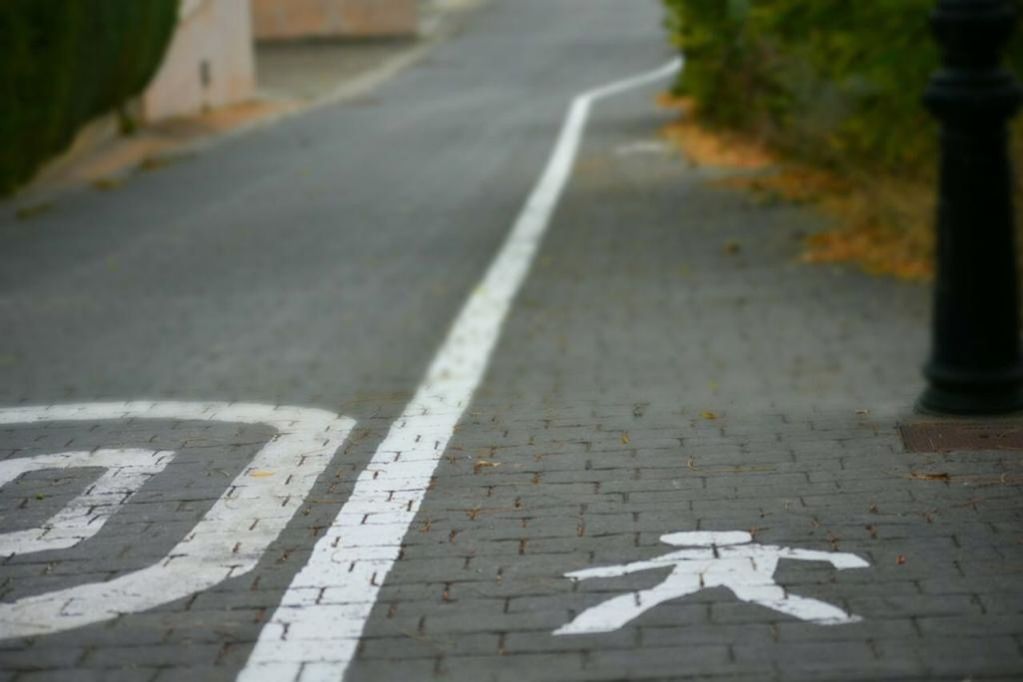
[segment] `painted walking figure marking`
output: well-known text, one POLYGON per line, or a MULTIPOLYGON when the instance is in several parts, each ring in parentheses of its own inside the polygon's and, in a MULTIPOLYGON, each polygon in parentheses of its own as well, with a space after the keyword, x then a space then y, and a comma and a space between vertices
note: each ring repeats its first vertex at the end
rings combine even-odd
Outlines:
POLYGON ((583 611, 570 623, 555 631, 555 635, 604 633, 614 631, 659 604, 710 588, 727 587, 741 600, 761 605, 818 625, 834 625, 858 622, 861 618, 825 602, 788 593, 774 581, 774 574, 780 559, 829 562, 838 570, 868 567, 869 563, 854 554, 816 551, 755 544, 750 533, 739 531, 726 532, 682 532, 663 535, 661 541, 672 545, 692 548, 679 550, 654 559, 615 566, 598 567, 567 573, 566 577, 576 580, 617 577, 636 572, 672 566, 673 570, 662 583, 651 588, 616 597, 583 611))

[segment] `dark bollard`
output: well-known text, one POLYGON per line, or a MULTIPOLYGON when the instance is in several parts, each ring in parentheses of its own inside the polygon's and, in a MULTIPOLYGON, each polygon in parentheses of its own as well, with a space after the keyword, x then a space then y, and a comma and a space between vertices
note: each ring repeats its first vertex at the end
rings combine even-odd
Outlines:
POLYGON ((924 97, 926 106, 942 123, 937 252, 937 276, 934 303, 932 353, 924 372, 930 384, 917 405, 925 411, 952 414, 999 414, 1023 409, 1023 367, 1020 344, 1020 321, 1008 124, 1020 105, 1021 92, 1013 75, 1002 67, 1003 51, 1014 29, 1015 11, 1007 0, 940 0, 931 20, 944 56, 944 67, 934 75, 924 97))

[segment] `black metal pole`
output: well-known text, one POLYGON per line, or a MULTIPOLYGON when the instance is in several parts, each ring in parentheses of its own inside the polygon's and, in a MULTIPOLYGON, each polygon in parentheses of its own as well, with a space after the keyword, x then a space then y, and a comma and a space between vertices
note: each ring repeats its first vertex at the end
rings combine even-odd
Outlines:
POLYGON ((1012 199, 1012 169, 1009 154, 1009 122, 1021 104, 1021 90, 1011 73, 1002 67, 1003 51, 1014 29, 1015 11, 1008 0, 939 0, 931 21, 944 55, 943 68, 934 75, 925 94, 925 104, 942 123, 937 248, 937 275, 934 302, 932 352, 924 373, 930 384, 919 400, 919 407, 930 412, 957 414, 999 414, 1023 409, 1023 362, 1021 358, 1019 298, 1012 199))

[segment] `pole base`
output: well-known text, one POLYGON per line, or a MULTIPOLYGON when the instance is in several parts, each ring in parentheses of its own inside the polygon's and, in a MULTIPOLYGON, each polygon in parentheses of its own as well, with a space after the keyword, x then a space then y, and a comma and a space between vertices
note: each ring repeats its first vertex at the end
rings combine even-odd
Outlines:
POLYGON ((916 408, 919 412, 937 415, 1003 415, 1023 411, 1023 386, 1015 384, 1003 385, 991 387, 952 387, 932 385, 927 388, 917 401, 916 408))

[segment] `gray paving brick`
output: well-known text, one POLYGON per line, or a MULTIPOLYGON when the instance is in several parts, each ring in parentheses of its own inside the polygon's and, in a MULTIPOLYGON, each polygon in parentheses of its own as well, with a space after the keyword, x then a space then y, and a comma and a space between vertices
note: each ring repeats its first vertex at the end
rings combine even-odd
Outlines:
POLYGON ((27 650, 20 650, 6 649, 0 650, 0 667, 6 671, 12 670, 22 672, 26 671, 76 668, 89 652, 82 648, 57 648, 50 646, 37 646, 27 650))
POLYGON ((159 669, 151 669, 129 666, 122 670, 105 669, 101 670, 91 670, 82 668, 62 670, 53 670, 21 673, 15 678, 20 682, 148 682, 156 677, 159 673, 159 669))

